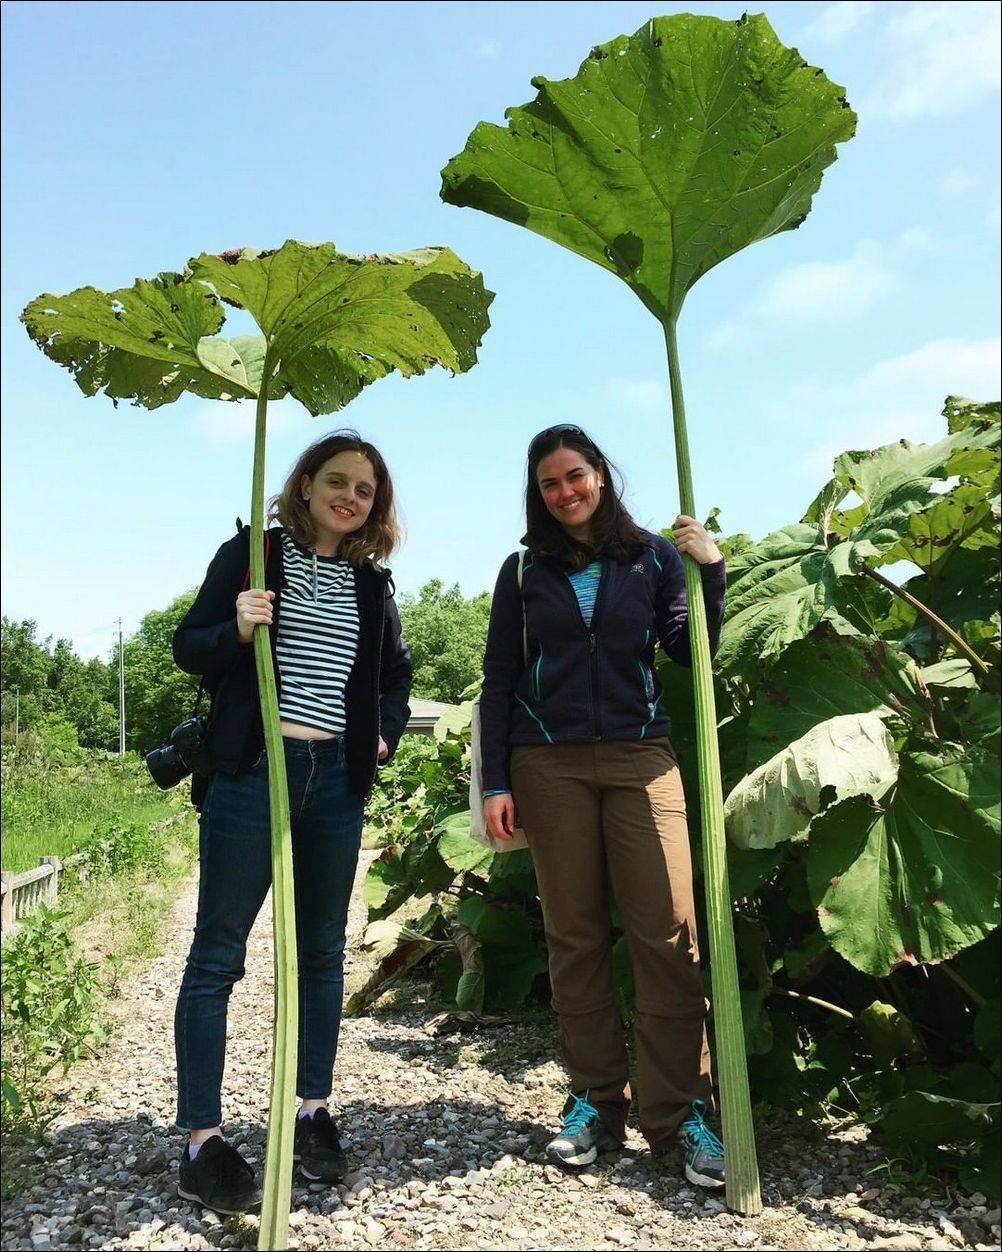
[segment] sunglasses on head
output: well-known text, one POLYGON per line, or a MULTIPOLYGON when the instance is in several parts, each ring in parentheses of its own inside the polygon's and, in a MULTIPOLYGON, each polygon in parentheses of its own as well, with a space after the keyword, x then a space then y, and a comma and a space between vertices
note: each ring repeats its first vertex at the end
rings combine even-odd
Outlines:
POLYGON ((531 441, 528 450, 530 457, 535 448, 543 441, 552 436, 566 434, 575 434, 580 436, 593 446, 592 441, 579 426, 571 424, 557 424, 538 433, 531 441))

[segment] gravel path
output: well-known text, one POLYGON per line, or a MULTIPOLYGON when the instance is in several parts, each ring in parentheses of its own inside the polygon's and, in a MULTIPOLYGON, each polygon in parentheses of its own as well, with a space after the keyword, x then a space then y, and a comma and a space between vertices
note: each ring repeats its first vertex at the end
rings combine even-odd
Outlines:
MULTIPOLYGON (((688 1186, 672 1170, 653 1166, 634 1137, 626 1154, 572 1178, 541 1162, 541 1151, 565 1091, 546 1020, 472 1035, 432 1039, 423 1027, 436 1008, 412 985, 368 1016, 344 1022, 334 1094, 357 1167, 342 1187, 293 1190, 291 1248, 603 1249, 608 1248, 686 1249, 987 1248, 999 1246, 999 1212, 976 1195, 945 1211, 868 1173, 880 1158, 857 1131, 821 1138, 792 1119, 760 1119, 758 1130, 766 1211, 754 1220, 731 1216, 720 1201, 688 1186)), ((3 1248, 255 1248, 256 1218, 221 1220, 176 1198, 176 1162, 184 1139, 173 1127, 172 1007, 195 916, 194 879, 178 899, 164 954, 136 974, 115 1003, 116 1030, 101 1058, 70 1073, 63 1111, 38 1155, 37 1182, 5 1206, 3 1248)), ((245 979, 232 996, 225 1105, 229 1138, 263 1166, 271 1011, 271 933, 269 904, 252 934, 245 979)), ((348 936, 356 939, 365 924, 359 886, 374 853, 362 853, 348 936)), ((362 985, 370 959, 348 947, 348 991, 362 985)))

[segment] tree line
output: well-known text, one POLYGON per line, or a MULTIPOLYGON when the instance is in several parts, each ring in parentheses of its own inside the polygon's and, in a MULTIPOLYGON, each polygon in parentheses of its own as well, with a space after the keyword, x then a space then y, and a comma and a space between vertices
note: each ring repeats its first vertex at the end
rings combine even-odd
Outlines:
MULTIPOLYGON (((68 639, 39 638, 37 621, 4 617, 0 623, 3 740, 25 733, 36 736, 44 745, 61 751, 78 747, 114 751, 119 746, 117 649, 110 651, 107 659, 82 660, 68 639)), ((466 599, 457 585, 447 588, 435 578, 424 585, 418 595, 402 595, 399 602, 404 634, 414 656, 414 696, 453 704, 479 675, 490 609, 490 595, 486 592, 466 599)), ((175 667, 171 650, 171 636, 195 597, 194 588, 175 598, 167 607, 146 613, 137 631, 124 642, 126 747, 142 754, 166 742, 172 728, 192 713, 198 682, 175 667)))

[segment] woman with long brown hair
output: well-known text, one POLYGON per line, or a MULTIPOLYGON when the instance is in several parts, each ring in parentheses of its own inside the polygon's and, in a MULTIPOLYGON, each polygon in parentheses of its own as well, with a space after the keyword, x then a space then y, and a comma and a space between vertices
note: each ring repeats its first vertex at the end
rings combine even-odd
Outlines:
POLYGON ((188 613, 173 636, 174 658, 182 670, 200 676, 213 699, 207 734, 212 771, 208 778, 194 776, 193 799, 200 808, 200 887, 195 932, 177 1003, 175 1029, 178 1076, 178 1124, 191 1133, 179 1168, 179 1194, 221 1213, 243 1211, 259 1201, 252 1168, 222 1136, 221 1088, 225 1056, 227 1004, 233 984, 243 975, 247 937, 272 881, 267 768, 252 639, 256 625, 268 627, 275 664, 290 801, 299 973, 299 1054, 297 1090, 302 1102, 296 1126, 295 1158, 308 1181, 336 1182, 348 1168, 336 1124, 327 1110, 341 1018, 346 917, 360 843, 364 803, 379 763, 389 760, 407 723, 411 665, 392 594, 391 574, 382 565, 398 542, 392 482, 383 456, 353 431, 340 431, 320 439, 302 454, 270 506, 264 589, 249 589, 249 530, 244 528, 220 548, 188 613))
POLYGON ((724 602, 724 559, 703 526, 685 515, 675 522, 673 542, 639 528, 624 507, 609 460, 581 428, 567 424, 542 431, 529 446, 521 587, 516 552, 501 567, 492 604, 480 707, 485 823, 496 839, 507 839, 521 825, 533 858, 542 906, 559 1037, 571 1085, 559 1132, 547 1146, 548 1159, 566 1169, 583 1168, 603 1150, 621 1147, 631 1100, 626 1049, 614 995, 610 909, 615 900, 630 953, 636 990, 635 1029, 641 1129, 656 1154, 679 1140, 689 1180, 711 1188, 724 1185, 723 1147, 705 1119, 712 1097, 684 795, 654 666, 656 644, 678 663, 691 665, 681 552, 700 563, 712 646, 718 642, 724 602))

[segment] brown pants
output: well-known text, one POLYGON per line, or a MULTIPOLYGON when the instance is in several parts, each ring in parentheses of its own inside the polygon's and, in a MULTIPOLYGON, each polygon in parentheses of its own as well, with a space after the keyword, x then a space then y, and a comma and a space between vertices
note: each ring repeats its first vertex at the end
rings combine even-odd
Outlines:
POLYGON ((586 1092, 611 1132, 623 1140, 630 1101, 627 1054, 613 989, 610 889, 617 903, 633 967, 636 992, 635 1032, 641 1129, 652 1147, 671 1139, 693 1100, 711 1101, 710 1065, 704 1023, 707 1004, 700 979, 690 853, 683 791, 675 754, 667 739, 649 741, 517 746, 512 749, 511 780, 517 820, 525 830, 535 866, 544 916, 552 989, 562 1051, 574 1092, 586 1092))

